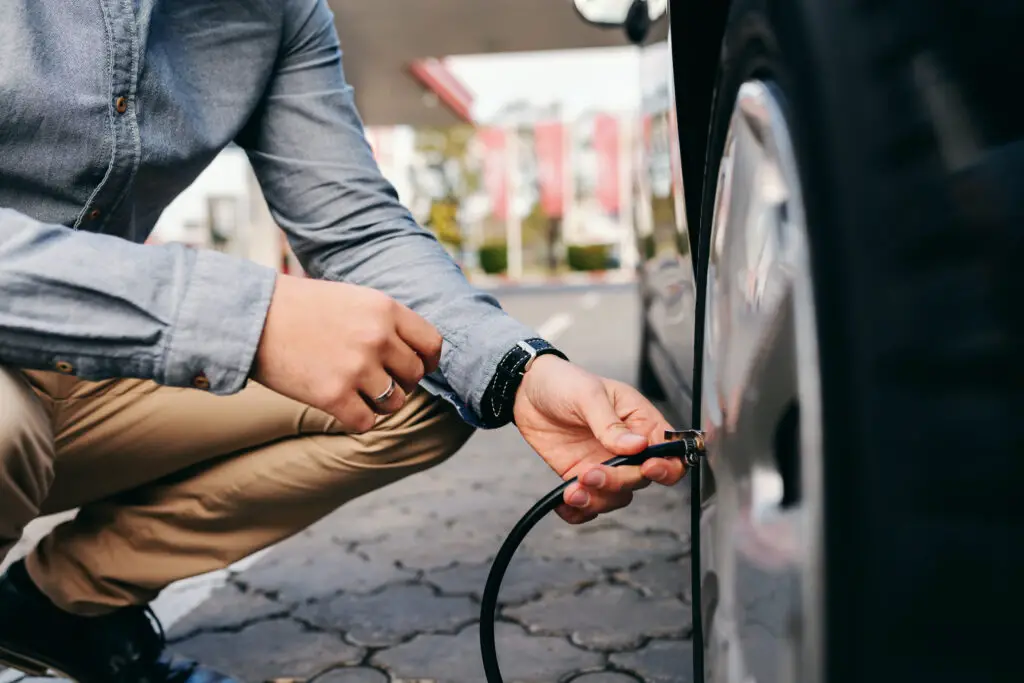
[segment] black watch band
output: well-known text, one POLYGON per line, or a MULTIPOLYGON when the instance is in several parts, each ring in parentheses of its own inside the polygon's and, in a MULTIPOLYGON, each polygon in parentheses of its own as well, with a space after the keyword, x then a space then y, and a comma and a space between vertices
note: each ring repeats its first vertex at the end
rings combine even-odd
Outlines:
POLYGON ((496 427, 502 426, 511 421, 515 396, 525 374, 538 356, 551 354, 568 361, 567 356, 542 338, 531 338, 517 343, 500 360, 481 401, 481 416, 485 425, 496 427))

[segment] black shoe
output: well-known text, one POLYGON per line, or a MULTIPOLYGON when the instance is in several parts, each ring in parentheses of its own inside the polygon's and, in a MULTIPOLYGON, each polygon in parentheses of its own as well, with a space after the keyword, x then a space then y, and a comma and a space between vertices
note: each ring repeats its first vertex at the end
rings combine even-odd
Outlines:
POLYGON ((23 562, 18 561, 0 579, 0 663, 36 676, 52 673, 82 683, 239 683, 234 679, 204 668, 193 662, 165 655, 165 635, 157 619, 147 607, 123 608, 111 614, 97 617, 82 617, 60 610, 36 587, 27 574, 23 562))

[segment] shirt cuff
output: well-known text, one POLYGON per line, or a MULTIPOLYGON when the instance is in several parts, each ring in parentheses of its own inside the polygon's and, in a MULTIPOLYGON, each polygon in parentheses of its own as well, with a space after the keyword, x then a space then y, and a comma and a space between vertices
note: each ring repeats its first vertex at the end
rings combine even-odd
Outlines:
POLYGON ((483 424, 481 407, 484 395, 502 357, 519 342, 540 336, 534 331, 499 309, 492 315, 479 317, 477 322, 464 330, 458 338, 446 339, 441 365, 441 371, 449 386, 454 389, 455 394, 464 398, 464 404, 454 403, 466 421, 475 426, 486 428, 483 424))
POLYGON ((180 305, 163 366, 163 376, 158 382, 170 386, 189 386, 223 395, 232 394, 242 389, 246 384, 263 328, 276 280, 276 271, 253 262, 206 250, 197 250, 185 295, 180 305))

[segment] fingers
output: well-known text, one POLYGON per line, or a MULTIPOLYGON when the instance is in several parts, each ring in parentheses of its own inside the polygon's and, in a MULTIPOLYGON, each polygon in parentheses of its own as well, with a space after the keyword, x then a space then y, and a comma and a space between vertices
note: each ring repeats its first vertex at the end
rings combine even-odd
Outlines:
POLYGON ((565 520, 571 523, 582 523, 594 518, 599 514, 610 512, 626 507, 632 502, 633 492, 628 490, 612 493, 597 491, 592 491, 574 484, 565 491, 565 504, 556 508, 556 512, 565 520))
POLYGON ((399 337, 395 336, 383 351, 382 358, 383 367, 374 369, 366 373, 360 391, 370 408, 380 414, 390 414, 396 412, 404 405, 408 395, 414 391, 425 373, 425 363, 419 355, 399 337), (392 379, 396 382, 396 386, 389 397, 381 401, 376 400, 387 392, 392 379))
POLYGON ((685 465, 677 458, 652 458, 639 467, 611 467, 596 465, 585 472, 577 482, 567 487, 563 497, 562 518, 571 523, 583 523, 602 513, 610 512, 625 506, 631 502, 634 492, 647 487, 652 481, 668 486, 678 483, 685 474, 685 465))
POLYGON ((399 337, 395 336, 392 343, 386 348, 382 359, 384 367, 389 374, 393 377, 406 394, 412 393, 425 374, 426 370, 424 361, 418 354, 399 337))
POLYGON ((645 435, 649 445, 665 442, 665 431, 673 429, 671 425, 657 407, 633 387, 621 382, 610 380, 605 380, 606 392, 615 408, 617 414, 623 416, 623 420, 628 423, 633 432, 645 435))
POLYGON ((405 404, 406 394, 402 387, 395 383, 392 390, 392 376, 382 368, 367 373, 360 388, 360 392, 369 408, 376 413, 387 415, 396 412, 405 404), (387 393, 391 394, 385 398, 387 393))
POLYGON ((636 490, 643 480, 639 467, 612 467, 597 465, 584 473, 580 478, 580 484, 592 490, 599 490, 611 493, 626 490, 636 490))
POLYGON ((560 505, 555 511, 558 516, 565 521, 571 524, 583 524, 596 519, 598 515, 595 513, 589 513, 582 510, 576 509, 566 505, 560 505))
POLYGON ((363 433, 369 431, 376 425, 377 417, 364 399, 355 394, 348 394, 333 405, 327 407, 327 411, 337 419, 344 430, 350 433, 363 433))
POLYGON ((644 487, 652 481, 669 486, 679 483, 685 472, 685 467, 678 458, 652 458, 638 467, 634 466, 611 467, 602 465, 593 466, 579 477, 579 484, 590 490, 611 493, 630 490, 634 491, 644 487))
POLYGON ((438 331, 425 319, 405 306, 398 305, 395 322, 398 335, 422 360, 424 367, 425 375, 434 372, 439 365, 442 347, 442 338, 438 331))
POLYGON ((685 466, 681 460, 677 458, 652 458, 641 465, 640 470, 643 477, 647 479, 663 485, 670 486, 674 485, 680 481, 685 474, 685 466))
POLYGON ((646 436, 632 432, 616 412, 614 404, 603 387, 580 399, 580 407, 583 417, 591 431, 605 449, 616 455, 630 455, 638 453, 649 444, 646 436))

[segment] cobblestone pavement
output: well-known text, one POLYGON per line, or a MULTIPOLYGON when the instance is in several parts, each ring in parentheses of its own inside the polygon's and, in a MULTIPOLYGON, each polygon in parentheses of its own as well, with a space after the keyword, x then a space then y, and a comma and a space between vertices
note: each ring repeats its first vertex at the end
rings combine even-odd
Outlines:
MULTIPOLYGON (((286 677, 326 683, 483 682, 477 639, 479 600, 490 561, 513 524, 557 479, 511 428, 476 434, 459 456, 436 468, 355 500, 313 527, 240 567, 171 587, 157 603, 174 650, 251 682, 286 677)), ((505 680, 527 682, 626 683, 636 681, 683 683, 690 680, 689 539, 685 484, 670 489, 654 486, 640 493, 631 507, 577 528, 552 517, 541 523, 520 549, 504 585, 497 636, 505 680)), ((608 376, 631 380, 635 364, 637 312, 632 289, 513 294, 504 302, 511 312, 532 325, 561 330, 559 343, 575 361, 608 376)))

